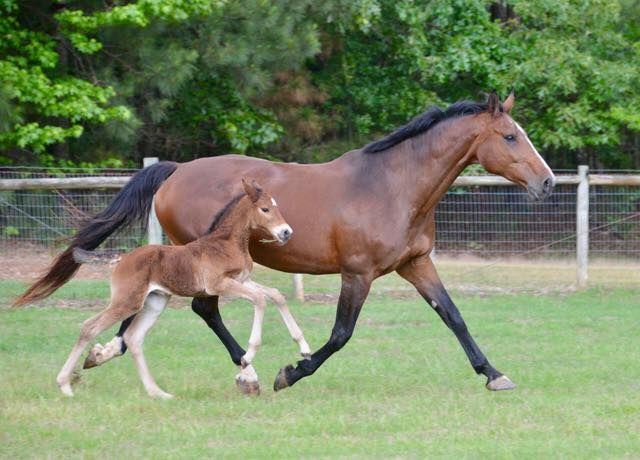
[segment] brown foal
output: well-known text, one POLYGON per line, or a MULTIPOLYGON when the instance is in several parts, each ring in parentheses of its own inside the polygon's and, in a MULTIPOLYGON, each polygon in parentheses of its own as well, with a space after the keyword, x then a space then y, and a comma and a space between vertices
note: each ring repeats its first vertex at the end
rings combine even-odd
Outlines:
MULTIPOLYGON (((254 181, 250 183, 243 178, 244 193, 234 198, 217 216, 206 235, 184 246, 150 245, 136 249, 123 256, 115 268, 111 280, 111 301, 105 310, 84 322, 79 338, 57 378, 58 385, 64 394, 72 396, 71 382, 73 369, 87 344, 99 334, 116 323, 137 315, 123 337, 125 344, 130 348, 141 379, 149 395, 165 398, 172 397, 156 384, 145 361, 142 346, 145 336, 164 309, 171 295, 194 297, 227 296, 245 298, 254 304, 255 312, 248 348, 241 361, 241 371, 237 377, 238 383, 257 387, 257 376, 253 377, 250 365, 261 343, 262 327, 266 296, 276 300, 281 314, 293 338, 299 345, 302 356, 310 355, 310 349, 279 291, 252 282, 249 278, 253 263, 248 248, 251 232, 257 230, 267 231, 271 237, 267 242, 287 243, 293 232, 282 216, 275 200, 254 181)), ((98 345, 98 350, 93 350, 93 359, 101 359, 100 364, 108 359, 98 345)), ((75 257, 81 261, 91 255, 89 251, 76 250, 75 257)))

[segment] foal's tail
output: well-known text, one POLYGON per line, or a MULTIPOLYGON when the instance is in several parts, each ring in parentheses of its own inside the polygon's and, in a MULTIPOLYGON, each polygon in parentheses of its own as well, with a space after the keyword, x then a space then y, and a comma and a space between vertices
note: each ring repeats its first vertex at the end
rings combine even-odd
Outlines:
POLYGON ((117 194, 107 208, 94 217, 83 222, 66 250, 56 257, 46 272, 18 298, 13 303, 14 307, 22 305, 45 298, 51 294, 75 275, 80 266, 79 262, 74 259, 73 253, 75 248, 87 250, 93 250, 117 230, 140 221, 145 223, 151 207, 154 195, 161 185, 177 168, 178 164, 174 162, 160 162, 146 168, 135 174, 122 190, 117 194))

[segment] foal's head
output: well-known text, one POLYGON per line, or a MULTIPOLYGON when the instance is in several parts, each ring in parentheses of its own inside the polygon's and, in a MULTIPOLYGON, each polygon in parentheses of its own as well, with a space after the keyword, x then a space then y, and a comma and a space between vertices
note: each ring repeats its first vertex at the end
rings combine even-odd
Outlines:
POLYGON ((547 197, 552 191, 555 184, 555 178, 551 170, 539 154, 520 125, 513 120, 509 114, 514 104, 515 98, 512 92, 501 105, 496 93, 492 93, 489 97, 487 105, 487 112, 481 115, 487 118, 486 128, 476 141, 476 149, 472 153, 480 164, 489 172, 500 175, 526 188, 531 197, 537 200, 541 200, 547 197))
POLYGON ((253 207, 250 217, 250 226, 254 229, 260 229, 270 234, 274 240, 261 240, 261 242, 277 242, 284 245, 291 237, 293 232, 291 228, 284 219, 274 198, 268 193, 254 180, 243 178, 242 183, 246 194, 249 198, 253 207))

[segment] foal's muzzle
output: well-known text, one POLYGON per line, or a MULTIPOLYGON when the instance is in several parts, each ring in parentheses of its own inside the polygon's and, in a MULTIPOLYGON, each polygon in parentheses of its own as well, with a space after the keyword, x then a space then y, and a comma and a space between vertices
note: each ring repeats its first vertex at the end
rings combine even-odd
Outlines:
POLYGON ((293 233, 292 229, 288 224, 281 225, 269 230, 274 238, 273 240, 269 240, 263 239, 259 242, 266 243, 277 242, 282 245, 286 243, 291 237, 293 233))
POLYGON ((277 237, 280 243, 286 243, 291 237, 293 232, 291 228, 291 227, 286 226, 288 227, 283 229, 278 232, 277 237))

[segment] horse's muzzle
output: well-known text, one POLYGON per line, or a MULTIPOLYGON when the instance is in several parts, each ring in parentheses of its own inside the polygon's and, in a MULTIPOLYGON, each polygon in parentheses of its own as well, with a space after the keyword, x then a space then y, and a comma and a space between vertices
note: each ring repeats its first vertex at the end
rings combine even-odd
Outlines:
POLYGON ((534 185, 528 185, 527 190, 532 199, 536 201, 541 201, 547 198, 552 193, 556 183, 555 176, 551 174, 538 183, 534 185))

